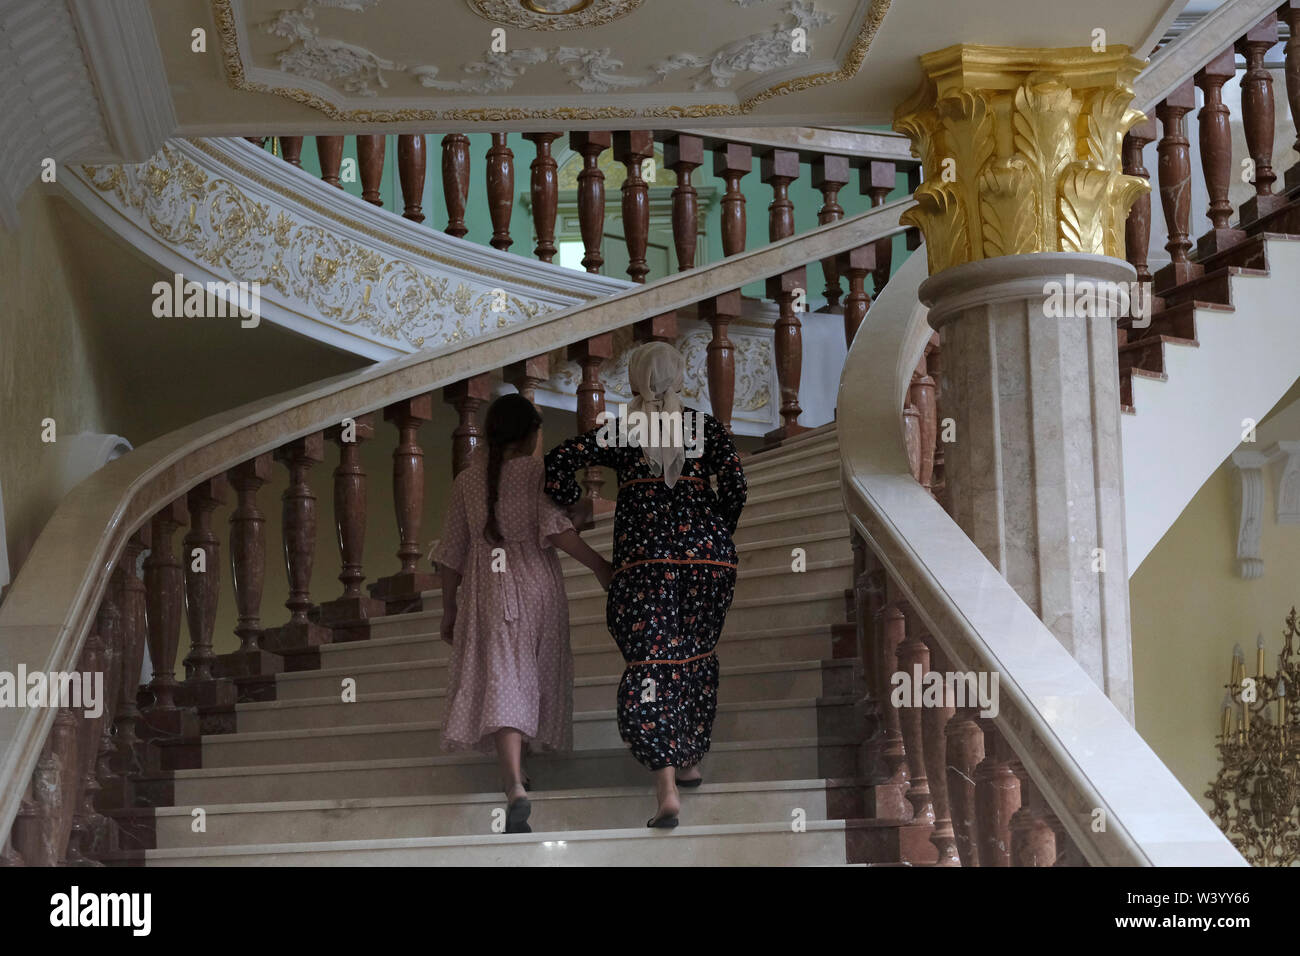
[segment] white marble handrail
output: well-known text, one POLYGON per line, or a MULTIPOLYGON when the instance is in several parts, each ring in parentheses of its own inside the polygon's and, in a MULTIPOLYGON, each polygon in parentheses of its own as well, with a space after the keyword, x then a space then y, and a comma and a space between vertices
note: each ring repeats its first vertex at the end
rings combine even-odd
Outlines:
MULTIPOLYGON (((73 670, 113 567, 130 535, 160 510, 195 485, 257 455, 350 417, 431 391, 481 373, 716 296, 745 285, 902 232, 898 217, 914 203, 909 197, 690 272, 679 273, 597 301, 548 314, 459 343, 383 362, 209 417, 146 444, 94 473, 65 497, 38 538, 0 610, 0 671, 16 672, 21 662, 31 671, 73 670)), ((0 834, 9 833, 25 787, 56 716, 53 708, 0 708, 0 834)))
POLYGON ((931 335, 926 309, 918 303, 918 287, 926 275, 926 258, 918 253, 907 260, 871 307, 849 353, 839 387, 838 420, 845 500, 852 522, 957 670, 999 674, 999 712, 994 721, 1085 858, 1093 865, 1245 865, 1242 857, 1093 681, 949 515, 912 476, 906 450, 901 410, 914 370, 931 335), (1105 830, 1094 832, 1098 809, 1104 812, 1105 830))

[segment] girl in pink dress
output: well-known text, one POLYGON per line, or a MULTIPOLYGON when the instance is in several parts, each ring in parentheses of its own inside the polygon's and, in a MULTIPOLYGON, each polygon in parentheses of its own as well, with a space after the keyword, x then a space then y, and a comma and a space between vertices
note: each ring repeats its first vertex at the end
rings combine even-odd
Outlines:
POLYGON ((543 491, 544 465, 535 455, 542 417, 528 399, 513 393, 494 400, 486 417, 487 450, 477 452, 454 482, 442 535, 432 555, 440 570, 442 586, 441 638, 453 646, 447 702, 441 731, 442 749, 496 751, 507 801, 506 832, 532 832, 527 822, 531 809, 523 783, 521 753, 524 740, 544 749, 571 750, 573 661, 569 644, 568 607, 561 567, 554 548, 561 548, 593 571, 606 589, 613 573, 610 563, 581 540, 568 517, 543 491))

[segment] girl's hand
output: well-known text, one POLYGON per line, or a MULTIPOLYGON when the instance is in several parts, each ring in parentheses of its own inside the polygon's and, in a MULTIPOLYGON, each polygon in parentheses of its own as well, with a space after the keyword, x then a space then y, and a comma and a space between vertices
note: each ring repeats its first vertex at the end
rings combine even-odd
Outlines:
POLYGON ((603 589, 608 592, 613 577, 614 571, 613 565, 607 560, 602 560, 595 573, 603 589))
POLYGON ((444 610, 441 622, 440 635, 441 639, 449 645, 454 645, 454 630, 456 613, 454 609, 449 612, 445 609, 444 610))
POLYGON ((584 494, 578 501, 567 510, 568 517, 576 529, 583 530, 591 526, 593 522, 593 509, 592 500, 584 494))

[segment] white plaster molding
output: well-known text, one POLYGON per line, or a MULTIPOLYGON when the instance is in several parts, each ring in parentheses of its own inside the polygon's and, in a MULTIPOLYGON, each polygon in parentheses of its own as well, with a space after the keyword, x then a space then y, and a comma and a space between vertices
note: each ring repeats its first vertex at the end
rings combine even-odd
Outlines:
POLYGON ((68 0, 98 97, 112 149, 102 156, 80 155, 72 158, 80 162, 143 162, 153 155, 176 130, 177 120, 157 37, 147 0, 68 0))
POLYGON ((0 0, 0 88, 5 89, 5 111, 0 123, 0 227, 11 230, 18 227, 17 207, 28 187, 40 177, 44 159, 53 159, 60 178, 70 163, 140 161, 156 151, 177 124, 146 0, 61 0, 39 4, 23 0, 0 0))
POLYGON ((1279 477, 1275 503, 1275 515, 1278 524, 1300 524, 1300 441, 1281 441, 1272 446, 1271 460, 1283 457, 1285 462, 1279 477))
POLYGON ((523 320, 629 289, 631 282, 562 268, 459 239, 372 206, 242 140, 174 141, 145 165, 76 168, 60 181, 70 198, 139 251, 168 270, 198 282, 260 281, 262 318, 343 350, 378 360, 494 332, 523 320), (493 311, 498 289, 504 291, 505 311, 493 311))
POLYGON ((1263 469, 1268 464, 1268 456, 1260 452, 1246 449, 1239 449, 1232 454, 1231 459, 1238 472, 1237 501, 1239 514, 1236 553, 1239 574, 1242 578, 1253 579, 1262 577, 1264 568, 1261 544, 1264 485, 1263 469))

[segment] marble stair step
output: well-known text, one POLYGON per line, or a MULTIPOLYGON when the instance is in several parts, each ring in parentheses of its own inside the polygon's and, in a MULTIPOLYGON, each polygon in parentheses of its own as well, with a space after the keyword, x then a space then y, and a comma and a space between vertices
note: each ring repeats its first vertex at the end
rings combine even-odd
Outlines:
MULTIPOLYGON (((340 701, 343 679, 353 679, 358 703, 389 694, 446 692, 450 662, 444 658, 277 675, 276 700, 241 704, 237 708, 238 730, 266 729, 257 723, 272 718, 262 715, 299 705, 315 711, 326 701, 340 701)), ((750 665, 724 665, 721 670, 720 702, 836 696, 852 692, 852 660, 810 660, 750 665)), ((621 677, 621 658, 615 668, 599 674, 574 678, 574 706, 579 712, 609 706, 621 677)), ((319 711, 309 718, 314 721, 325 718, 319 711)))
MULTIPOLYGON (((152 816, 154 832, 146 847, 189 848, 242 844, 289 843, 492 834, 506 804, 499 792, 205 806, 206 830, 195 833, 190 805, 121 813, 120 818, 152 816)), ((683 791, 683 823, 707 825, 792 821, 799 810, 807 820, 821 821, 852 813, 862 794, 852 781, 795 780, 730 783, 707 782, 696 790, 683 791)), ((653 785, 636 787, 593 788, 531 793, 533 828, 548 832, 638 827, 655 807, 653 785)))
MULTIPOLYGON (((344 703, 340 694, 301 699, 286 699, 237 704, 235 730, 240 733, 256 733, 279 730, 349 726, 444 719, 447 697, 445 686, 391 691, 369 690, 365 681, 357 680, 355 702, 344 703)), ((844 695, 851 692, 851 671, 845 667, 823 669, 822 662, 807 662, 791 667, 764 665, 762 670, 737 673, 735 667, 723 670, 718 697, 721 704, 810 699, 844 695), (835 693, 824 693, 825 684, 830 683, 835 693), (830 674, 830 681, 823 679, 824 672, 830 674)), ((613 674, 574 682, 574 713, 608 710, 613 706, 621 675, 613 674)), ((437 675, 445 679, 445 667, 437 675)))
POLYGON ((798 832, 788 822, 685 826, 669 831, 634 828, 465 837, 461 836, 170 849, 147 851, 146 866, 673 866, 799 866, 847 863, 846 827, 842 821, 810 821, 798 832))
MULTIPOLYGON (((804 623, 797 626, 755 628, 750 630, 725 628, 718 649, 721 666, 823 659, 833 656, 833 630, 842 623, 804 623)), ((394 637, 327 645, 320 647, 320 667, 331 670, 354 668, 374 664, 402 664, 419 660, 448 660, 452 649, 439 639, 426 620, 424 625, 394 637)), ((588 635, 574 630, 572 639, 576 676, 621 673, 624 666, 622 656, 602 623, 599 628, 585 625, 588 635), (581 636, 587 643, 578 642, 581 636)), ((841 593, 837 598, 843 606, 844 599, 841 593)))
MULTIPOLYGON (((851 559, 828 569, 820 568, 798 573, 785 569, 758 576, 759 580, 779 582, 789 576, 787 593, 764 593, 762 588, 738 588, 724 626, 723 636, 758 629, 817 623, 835 624, 847 620, 844 592, 851 584, 851 559)), ((371 643, 393 637, 415 634, 425 634, 446 648, 436 636, 441 620, 440 608, 372 619, 369 632, 371 643)), ((580 613, 571 599, 569 623, 572 643, 575 647, 601 643, 610 639, 607 627, 603 592, 600 597, 581 606, 584 610, 580 613)), ((428 656, 438 657, 437 651, 428 656)))
MULTIPOLYGON (((794 547, 803 548, 805 564, 826 560, 852 557, 850 530, 846 524, 829 530, 803 532, 776 538, 755 540, 737 546, 739 564, 737 586, 739 590, 747 585, 747 578, 753 573, 773 569, 791 570, 794 547)), ((567 595, 572 599, 580 599, 601 593, 591 573, 584 565, 563 554, 560 559, 567 595)), ((421 593, 423 611, 439 610, 442 605, 441 588, 434 588, 421 593)), ((766 581, 755 580, 754 586, 766 590, 766 581)), ((600 552, 609 558, 612 547, 607 546, 600 552)), ((374 618, 371 623, 383 623, 384 618, 374 618)))
MULTIPOLYGON (((290 726, 267 730, 202 736, 202 768, 219 768, 412 757, 441 753, 441 724, 432 718, 432 699, 406 696, 400 698, 353 704, 334 702, 329 707, 352 719, 344 725, 290 726)), ((816 698, 719 704, 712 735, 717 741, 752 742, 780 736, 811 737, 821 734, 846 737, 853 732, 853 697, 816 698)), ((622 745, 612 708, 573 714, 573 745, 575 750, 600 750, 622 745)), ((185 751, 164 744, 160 746, 164 769, 175 769, 185 751)), ((288 719, 301 715, 302 707, 274 712, 288 719)))
MULTIPOLYGON (((192 805, 268 802, 490 792, 500 785, 494 757, 474 753, 380 760, 340 761, 183 770, 143 777, 138 786, 142 803, 149 805, 192 805)), ((854 777, 858 744, 854 739, 825 737, 738 742, 716 741, 701 767, 712 783, 854 777)), ((621 746, 615 748, 529 756, 528 768, 537 792, 595 787, 645 786, 649 773, 621 746)))

